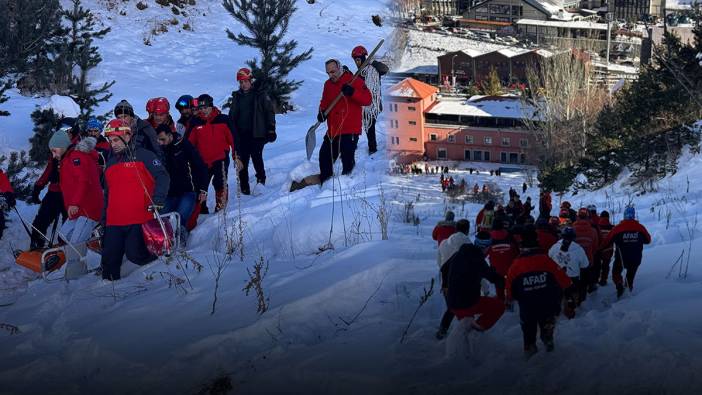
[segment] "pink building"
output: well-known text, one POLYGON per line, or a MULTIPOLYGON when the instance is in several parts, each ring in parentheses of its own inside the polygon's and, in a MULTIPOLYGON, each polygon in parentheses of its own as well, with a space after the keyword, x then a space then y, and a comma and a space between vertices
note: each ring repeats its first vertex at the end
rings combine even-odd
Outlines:
POLYGON ((477 96, 470 99, 460 98, 438 97, 437 88, 409 78, 391 87, 385 100, 390 109, 387 113, 388 152, 402 163, 410 162, 425 157, 430 160, 463 160, 518 164, 533 164, 535 160, 531 151, 535 143, 533 135, 524 124, 524 118, 533 119, 533 108, 524 104, 520 97, 512 96, 477 96))

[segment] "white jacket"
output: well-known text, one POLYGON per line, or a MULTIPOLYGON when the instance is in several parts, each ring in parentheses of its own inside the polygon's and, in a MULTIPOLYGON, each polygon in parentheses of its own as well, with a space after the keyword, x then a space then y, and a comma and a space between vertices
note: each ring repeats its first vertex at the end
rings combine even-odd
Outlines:
POLYGON ((583 248, 574 241, 570 245, 567 252, 562 251, 561 248, 564 240, 560 240, 553 245, 549 251, 549 257, 557 263, 561 267, 565 267, 567 275, 570 277, 580 277, 580 269, 589 267, 589 260, 583 248))
POLYGON ((456 232, 448 238, 442 241, 438 250, 437 263, 440 269, 446 261, 458 251, 463 244, 472 244, 469 236, 461 232, 456 232))

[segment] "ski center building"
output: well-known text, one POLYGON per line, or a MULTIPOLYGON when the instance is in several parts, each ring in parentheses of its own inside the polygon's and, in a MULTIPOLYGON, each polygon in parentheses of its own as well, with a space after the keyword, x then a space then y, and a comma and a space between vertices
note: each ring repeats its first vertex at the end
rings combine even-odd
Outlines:
POLYGON ((388 153, 400 163, 409 163, 420 159, 437 160, 459 160, 519 164, 534 164, 535 158, 532 150, 536 142, 525 122, 536 119, 535 108, 527 104, 518 96, 511 95, 495 96, 473 96, 472 98, 440 96, 438 88, 410 78, 406 78, 389 89, 385 99, 389 108, 387 113, 388 153))

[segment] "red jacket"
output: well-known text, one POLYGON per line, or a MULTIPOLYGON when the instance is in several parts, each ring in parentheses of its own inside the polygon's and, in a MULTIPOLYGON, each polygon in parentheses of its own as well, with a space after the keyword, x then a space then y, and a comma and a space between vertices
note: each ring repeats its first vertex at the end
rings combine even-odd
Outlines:
MULTIPOLYGON (((371 93, 366 86, 362 78, 358 77, 354 82, 350 84, 354 89, 353 95, 349 97, 342 95, 342 97, 336 104, 328 115, 327 120, 327 124, 328 128, 327 135, 332 138, 341 135, 349 134, 360 135, 362 128, 362 107, 370 105, 372 101, 371 93)), ((354 75, 349 72, 344 72, 340 78, 335 82, 328 80, 325 83, 322 97, 319 108, 323 111, 327 109, 339 94, 343 85, 349 83, 352 79, 354 75)))
POLYGON ((588 257, 591 266, 593 263, 594 255, 600 244, 598 231, 592 226, 592 222, 588 219, 580 219, 575 221, 572 226, 576 234, 576 243, 580 245, 585 251, 588 257))
POLYGON ((0 193, 13 192, 15 192, 14 191, 6 174, 1 170, 0 171, 0 193))
POLYGON ((539 252, 520 256, 516 258, 507 275, 506 288, 506 296, 508 300, 513 299, 518 301, 520 306, 520 315, 533 316, 556 315, 560 309, 562 291, 573 284, 565 272, 550 258, 544 254, 539 252))
POLYGON ((220 109, 214 108, 208 118, 204 119, 199 117, 194 118, 192 122, 192 129, 189 136, 189 140, 196 149, 209 168, 214 162, 225 159, 230 152, 234 152, 234 144, 232 132, 229 125, 229 118, 225 115, 220 113, 220 109))
POLYGON ((519 254, 519 248, 510 240, 508 231, 503 230, 491 231, 492 244, 487 251, 487 255, 490 261, 490 265, 495 268, 496 272, 502 276, 506 276, 510 267, 515 259, 519 254))
POLYGON ((547 229, 541 228, 536 229, 538 240, 539 246, 543 251, 548 252, 553 245, 558 241, 558 236, 554 232, 547 229))
POLYGON ((60 184, 63 196, 64 207, 76 206, 80 209, 77 214, 69 217, 69 220, 84 216, 99 222, 103 209, 103 192, 100 183, 100 170, 98 164, 98 155, 94 148, 94 139, 84 139, 74 148, 69 148, 61 160, 59 168, 60 172, 60 184))
POLYGON ((604 217, 600 217, 599 222, 601 241, 600 247, 602 252, 603 258, 608 263, 613 254, 613 245, 605 245, 604 243, 614 226, 610 223, 608 218, 604 217))
POLYGON ((446 239, 455 233, 456 233, 456 229, 455 222, 451 221, 442 221, 437 224, 433 230, 432 235, 433 240, 437 240, 437 245, 440 245, 442 241, 446 239))
POLYGON ((107 226, 121 226, 142 224, 153 218, 153 214, 147 210, 150 205, 163 205, 169 188, 170 178, 166 169, 154 153, 144 148, 131 144, 131 151, 133 156, 124 151, 119 153, 111 152, 107 162, 104 176, 105 184, 105 199, 106 203, 105 212, 105 221, 107 226))
POLYGON ((35 182, 35 186, 42 190, 48 183, 49 185, 48 190, 52 192, 62 192, 59 183, 59 172, 57 166, 57 161, 52 156, 47 163, 44 171, 37 181, 35 182))

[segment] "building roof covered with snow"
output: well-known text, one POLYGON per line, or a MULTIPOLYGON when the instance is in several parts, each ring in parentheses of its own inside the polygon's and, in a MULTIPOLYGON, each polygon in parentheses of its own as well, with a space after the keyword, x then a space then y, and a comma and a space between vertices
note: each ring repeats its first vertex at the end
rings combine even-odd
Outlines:
POLYGON ((411 78, 407 78, 392 86, 388 92, 388 96, 419 99, 423 99, 437 93, 439 89, 433 86, 411 78))
POLYGON ((446 115, 451 115, 498 118, 523 119, 525 118, 534 119, 536 110, 534 107, 524 102, 519 96, 509 95, 502 96, 475 96, 468 100, 442 99, 425 112, 429 114, 446 115))

